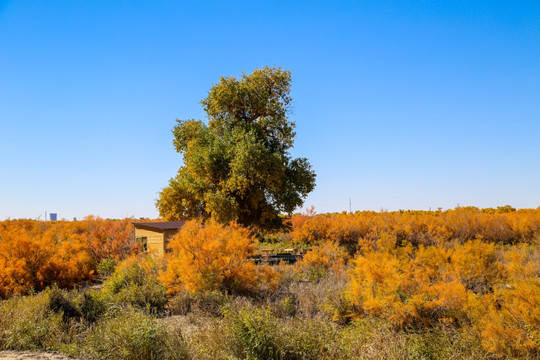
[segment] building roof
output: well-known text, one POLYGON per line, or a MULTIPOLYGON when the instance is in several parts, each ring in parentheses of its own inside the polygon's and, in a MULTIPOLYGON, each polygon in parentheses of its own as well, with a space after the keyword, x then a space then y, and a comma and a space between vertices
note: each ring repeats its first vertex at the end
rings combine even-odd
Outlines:
POLYGON ((162 232, 166 230, 177 230, 181 228, 185 223, 184 221, 172 221, 168 222, 133 222, 133 225, 137 228, 145 229, 150 230, 162 232))

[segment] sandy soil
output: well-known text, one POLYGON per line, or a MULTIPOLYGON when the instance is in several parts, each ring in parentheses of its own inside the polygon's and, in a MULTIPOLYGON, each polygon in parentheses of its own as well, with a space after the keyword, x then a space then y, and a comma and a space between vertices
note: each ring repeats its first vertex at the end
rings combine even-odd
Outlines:
POLYGON ((55 352, 26 351, 0 351, 0 360, 73 360, 74 358, 66 355, 55 352))

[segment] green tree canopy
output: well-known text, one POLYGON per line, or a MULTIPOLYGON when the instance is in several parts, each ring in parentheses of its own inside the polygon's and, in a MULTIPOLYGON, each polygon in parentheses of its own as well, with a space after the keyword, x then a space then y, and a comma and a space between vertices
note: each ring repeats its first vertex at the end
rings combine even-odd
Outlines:
POLYGON ((306 158, 291 158, 289 150, 294 144, 295 124, 287 119, 291 103, 290 91, 291 73, 283 69, 264 67, 238 79, 234 77, 223 77, 210 90, 208 96, 200 102, 208 116, 208 123, 198 120, 177 120, 178 124, 173 129, 175 149, 183 155, 183 164, 178 173, 160 193, 156 203, 161 216, 174 220, 185 220, 199 217, 211 218, 223 223, 235 220, 244 225, 267 229, 280 227, 282 223, 279 213, 291 213, 304 202, 305 196, 314 189, 316 176, 306 158))

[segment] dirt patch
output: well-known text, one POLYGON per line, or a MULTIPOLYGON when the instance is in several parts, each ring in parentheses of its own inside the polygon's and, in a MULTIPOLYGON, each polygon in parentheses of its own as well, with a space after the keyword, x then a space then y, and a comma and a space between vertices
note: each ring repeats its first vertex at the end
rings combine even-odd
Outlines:
POLYGON ((76 359, 70 356, 63 354, 55 352, 26 351, 0 351, 0 360, 71 360, 76 359))

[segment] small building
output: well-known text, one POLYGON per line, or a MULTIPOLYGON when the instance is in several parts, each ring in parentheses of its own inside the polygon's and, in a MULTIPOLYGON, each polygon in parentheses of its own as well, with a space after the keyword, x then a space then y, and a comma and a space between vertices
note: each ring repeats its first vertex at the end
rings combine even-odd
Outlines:
POLYGON ((144 251, 152 252, 159 256, 163 255, 165 253, 169 239, 178 232, 185 222, 181 221, 172 221, 170 222, 134 222, 133 224, 135 228, 135 238, 143 244, 144 251))

